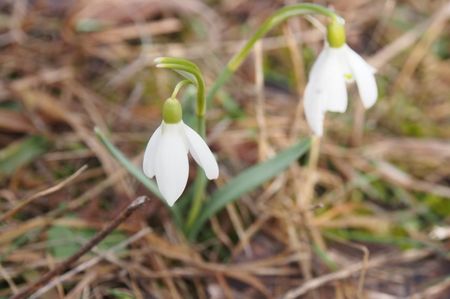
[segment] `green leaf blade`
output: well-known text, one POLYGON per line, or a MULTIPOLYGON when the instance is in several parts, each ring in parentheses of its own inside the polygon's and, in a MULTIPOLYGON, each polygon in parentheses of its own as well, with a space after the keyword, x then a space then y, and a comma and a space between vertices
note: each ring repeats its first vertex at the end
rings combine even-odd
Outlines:
POLYGON ((5 175, 9 175, 15 172, 19 168, 24 166, 34 161, 38 157, 43 154, 47 151, 50 145, 49 141, 45 137, 36 135, 11 144, 5 148, 0 151, 0 176, 5 175))
POLYGON ((238 199, 243 195, 255 189, 280 173, 307 152, 310 146, 310 139, 304 139, 287 149, 281 152, 271 159, 262 163, 246 169, 242 173, 231 180, 224 186, 211 195, 210 199, 205 205, 199 217, 194 223, 189 233, 190 240, 195 238, 205 222, 228 204, 238 199))

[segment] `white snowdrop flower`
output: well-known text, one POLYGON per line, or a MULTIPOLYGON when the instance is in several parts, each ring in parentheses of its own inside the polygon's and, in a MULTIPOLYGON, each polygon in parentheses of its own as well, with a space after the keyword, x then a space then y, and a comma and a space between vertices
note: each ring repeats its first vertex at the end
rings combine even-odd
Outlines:
POLYGON ((362 102, 366 109, 374 105, 377 99, 378 93, 374 74, 376 70, 362 59, 363 58, 350 48, 345 42, 345 30, 342 22, 336 20, 327 26, 327 42, 324 48, 313 65, 310 73, 309 80, 305 89, 304 100, 306 120, 314 133, 320 137, 323 133, 323 124, 326 111, 339 112, 345 112, 347 108, 347 97, 346 82, 351 82, 355 79, 362 102))
POLYGON ((143 170, 146 176, 151 178, 155 176, 159 190, 170 207, 172 206, 181 195, 186 187, 189 171, 188 151, 190 152, 195 161, 202 167, 208 179, 217 179, 219 172, 218 164, 213 154, 201 136, 182 121, 182 113, 181 106, 177 99, 173 98, 169 98, 165 103, 163 109, 163 120, 161 124, 154 132, 149 141, 144 154, 143 165, 143 170))

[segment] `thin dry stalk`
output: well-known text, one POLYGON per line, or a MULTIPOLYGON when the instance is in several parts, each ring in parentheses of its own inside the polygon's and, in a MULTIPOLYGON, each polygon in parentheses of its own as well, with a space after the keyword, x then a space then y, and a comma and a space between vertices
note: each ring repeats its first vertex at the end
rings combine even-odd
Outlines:
POLYGON ((87 297, 83 297, 83 294, 82 296, 84 290, 88 289, 89 285, 96 279, 98 274, 94 271, 86 273, 79 283, 63 298, 68 299, 89 298, 87 297))
MULTIPOLYGON (((176 287, 173 277, 170 276, 162 278, 164 282, 167 286, 171 296, 171 298, 177 299, 181 299, 182 297, 179 293, 176 287)), ((163 259, 159 256, 155 255, 153 258, 156 265, 158 269, 160 269, 163 271, 168 271, 168 269, 163 259)))
POLYGON ((412 46, 415 42, 421 38, 426 31, 431 25, 434 20, 440 20, 443 18, 448 18, 450 8, 450 4, 446 3, 441 9, 436 10, 432 16, 428 19, 420 23, 404 34, 386 46, 381 49, 374 55, 368 59, 369 63, 376 67, 376 68, 380 68, 386 64, 398 55, 407 48, 412 46))
POLYGON ((263 161, 268 157, 270 149, 269 147, 267 133, 267 123, 265 113, 264 86, 263 54, 262 42, 260 41, 256 43, 254 50, 255 64, 255 81, 256 101, 255 105, 256 115, 256 120, 258 127, 259 132, 258 137, 258 155, 259 161, 263 161))
POLYGON ((218 282, 221 287, 222 292, 223 290, 223 295, 224 295, 226 299, 233 299, 235 298, 223 274, 219 273, 216 273, 216 277, 218 282))
POLYGON ((9 25, 10 29, 10 32, 9 32, 11 36, 13 41, 17 43, 21 43, 25 40, 25 35, 22 29, 22 24, 26 17, 27 9, 27 2, 24 0, 17 0, 13 2, 13 9, 11 21, 9 25))
POLYGON ((320 137, 313 136, 310 150, 310 154, 307 169, 305 182, 302 186, 302 190, 298 191, 300 192, 299 202, 296 203, 300 209, 303 213, 305 224, 308 228, 311 234, 313 240, 315 244, 320 250, 325 251, 326 247, 325 243, 321 235, 319 230, 313 224, 313 215, 310 209, 315 192, 314 191, 317 180, 317 170, 319 158, 320 150, 320 137))
POLYGON ((312 271, 311 261, 312 259, 312 251, 309 245, 308 238, 304 230, 300 230, 297 234, 297 229, 292 221, 287 220, 286 223, 287 228, 287 232, 291 245, 296 252, 300 252, 306 256, 306 258, 299 258, 298 262, 305 280, 307 281, 313 278, 312 271))
POLYGON ((50 194, 58 191, 68 185, 72 182, 87 169, 87 165, 85 165, 82 167, 73 174, 59 183, 45 190, 43 190, 23 200, 17 205, 10 210, 4 214, 0 216, 0 222, 4 222, 13 216, 35 200, 41 197, 46 196, 50 194))
POLYGON ((361 101, 357 100, 356 102, 355 100, 355 109, 353 115, 354 118, 353 123, 351 139, 351 144, 356 147, 357 146, 361 145, 363 137, 364 132, 365 116, 365 109, 361 101))
POLYGON ((368 269, 378 267, 390 262, 404 262, 418 260, 427 256, 431 253, 427 250, 422 250, 420 251, 415 251, 407 252, 393 256, 387 255, 376 257, 366 263, 364 261, 347 267, 342 270, 332 273, 324 275, 309 281, 302 285, 286 293, 282 298, 285 299, 293 299, 303 295, 312 290, 320 287, 331 282, 348 278, 358 272, 364 269, 367 271, 368 269))
MULTIPOLYGON (((46 255, 46 263, 50 271, 54 270, 56 265, 55 266, 55 261, 54 257, 50 255, 46 255)), ((65 297, 65 293, 61 283, 59 283, 55 286, 56 288, 56 293, 57 293, 59 298, 63 298, 65 297)))
POLYGON ((406 82, 411 78, 413 73, 428 51, 432 43, 438 38, 441 33, 446 27, 448 18, 450 17, 450 3, 446 3, 443 7, 437 11, 440 13, 437 13, 431 17, 430 25, 427 30, 423 35, 420 41, 416 45, 407 59, 394 85, 394 90, 404 87, 406 82))
POLYGON ((232 224, 239 238, 241 244, 243 245, 244 251, 247 257, 251 257, 252 255, 252 250, 250 244, 249 246, 249 241, 246 237, 246 236, 240 216, 235 206, 236 205, 231 204, 226 207, 226 208, 232 224))
POLYGON ((419 293, 414 294, 409 298, 414 299, 424 299, 433 298, 436 296, 448 294, 448 290, 450 289, 450 277, 447 277, 429 287, 425 290, 419 293))
POLYGON ((13 294, 17 294, 19 291, 19 290, 13 279, 11 277, 9 273, 0 263, 0 274, 4 279, 7 283, 13 294))
POLYGON ((304 111, 302 98, 304 88, 306 84, 303 56, 302 49, 302 45, 301 40, 298 45, 295 39, 294 32, 300 32, 300 23, 296 20, 290 20, 287 25, 283 27, 290 55, 290 58, 293 66, 292 70, 294 75, 296 91, 299 99, 296 107, 294 117, 292 121, 292 126, 290 130, 290 138, 293 140, 297 139, 300 134, 300 130, 303 117, 303 111, 304 111))

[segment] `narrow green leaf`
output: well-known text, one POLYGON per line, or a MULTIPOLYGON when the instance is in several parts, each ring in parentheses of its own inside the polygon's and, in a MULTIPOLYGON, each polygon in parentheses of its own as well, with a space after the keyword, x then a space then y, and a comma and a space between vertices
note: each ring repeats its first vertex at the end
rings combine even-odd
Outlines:
POLYGON ((310 139, 304 139, 287 149, 281 152, 271 159, 267 161, 244 170, 242 173, 231 180, 224 186, 212 194, 202 210, 199 216, 193 224, 189 234, 190 239, 195 239, 203 224, 228 204, 238 199, 243 195, 254 190, 259 186, 266 182, 280 173, 307 152, 310 145, 310 139))
POLYGON ((41 136, 33 136, 23 140, 13 143, 8 146, 0 151, 0 176, 3 174, 7 175, 13 173, 17 169, 31 162, 39 156, 47 151, 49 144, 48 140, 41 136))

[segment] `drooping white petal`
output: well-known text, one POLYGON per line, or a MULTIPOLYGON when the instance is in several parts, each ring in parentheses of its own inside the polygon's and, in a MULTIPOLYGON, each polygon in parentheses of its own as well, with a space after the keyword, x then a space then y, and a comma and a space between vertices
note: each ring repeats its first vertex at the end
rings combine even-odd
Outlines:
POLYGON ((321 85, 322 85, 323 81, 322 82, 319 77, 317 80, 310 80, 307 85, 305 89, 304 98, 304 110, 307 122, 314 134, 318 136, 322 136, 323 132, 323 126, 325 110, 323 108, 323 100, 326 95, 326 92, 321 85))
POLYGON ((208 179, 216 179, 219 174, 219 170, 217 162, 213 154, 205 142, 200 135, 184 123, 183 124, 186 133, 187 141, 189 146, 189 150, 195 161, 203 168, 208 179))
POLYGON ((377 87, 375 78, 374 73, 374 68, 364 61, 363 58, 346 45, 345 46, 345 51, 348 63, 352 71, 356 81, 360 95, 362 101, 365 108, 369 108, 374 105, 377 99, 378 95, 377 87))
POLYGON ((167 124, 163 123, 160 141, 157 150, 155 165, 156 178, 159 190, 169 205, 171 207, 181 195, 185 188, 188 180, 189 166, 187 152, 188 150, 181 122, 177 124, 167 124))
POLYGON ((323 65, 325 61, 326 61, 329 54, 329 47, 326 43, 323 49, 320 53, 318 57, 316 59, 311 68, 309 76, 309 80, 313 80, 313 79, 317 78, 318 75, 320 75, 322 68, 323 70, 323 65))
POLYGON ((347 108, 348 100, 346 86, 345 73, 348 71, 343 66, 342 60, 345 59, 345 54, 342 50, 342 48, 335 49, 331 48, 323 71, 324 81, 324 89, 326 89, 326 97, 324 100, 325 109, 328 111, 337 112, 345 112, 347 108))
POLYGON ((335 58, 338 62, 341 73, 346 83, 353 83, 355 80, 353 72, 348 63, 348 60, 346 54, 346 47, 345 45, 341 47, 333 50, 335 50, 337 54, 335 58))
POLYGON ((147 145, 144 153, 143 162, 143 171, 145 175, 151 178, 155 175, 155 162, 156 152, 161 136, 161 124, 155 131, 151 137, 147 145))
POLYGON ((315 134, 321 136, 323 132, 323 126, 324 116, 326 111, 343 112, 347 109, 347 94, 344 76, 344 72, 340 60, 342 55, 340 49, 326 48, 323 55, 320 57, 321 61, 314 64, 317 66, 314 70, 314 74, 310 75, 308 83, 305 89, 304 99, 305 111, 306 117, 309 125, 315 134))

